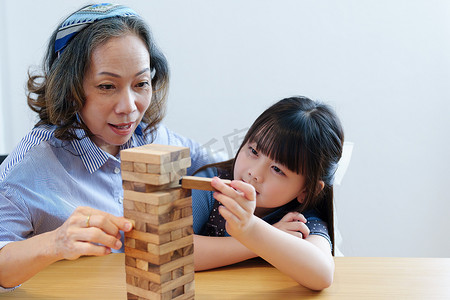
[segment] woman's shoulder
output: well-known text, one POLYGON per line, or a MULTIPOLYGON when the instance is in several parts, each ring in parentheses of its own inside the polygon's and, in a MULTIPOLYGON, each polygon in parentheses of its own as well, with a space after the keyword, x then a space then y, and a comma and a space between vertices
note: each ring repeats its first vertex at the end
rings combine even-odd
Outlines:
POLYGON ((55 126, 48 126, 46 125, 33 128, 29 133, 25 135, 14 149, 8 156, 2 164, 0 168, 0 181, 3 181, 13 169, 20 165, 25 164, 27 160, 32 159, 35 161, 45 161, 47 156, 45 155, 48 151, 48 146, 54 138, 54 134, 55 126))

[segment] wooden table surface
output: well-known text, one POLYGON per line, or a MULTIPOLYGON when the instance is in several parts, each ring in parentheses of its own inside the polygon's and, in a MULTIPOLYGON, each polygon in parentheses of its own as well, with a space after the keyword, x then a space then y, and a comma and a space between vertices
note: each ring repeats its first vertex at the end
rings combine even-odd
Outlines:
MULTIPOLYGON (((335 280, 331 287, 320 292, 311 291, 299 285, 262 260, 256 259, 231 266, 208 271, 195 273, 195 299, 207 300, 222 299, 272 299, 276 300, 295 299, 450 299, 450 258, 377 258, 339 257, 334 259, 336 263, 335 280)), ((124 260, 124 254, 112 254, 104 257, 86 257, 73 261, 60 261, 48 267, 13 292, 0 294, 0 299, 106 299, 111 300, 126 299, 124 260)))

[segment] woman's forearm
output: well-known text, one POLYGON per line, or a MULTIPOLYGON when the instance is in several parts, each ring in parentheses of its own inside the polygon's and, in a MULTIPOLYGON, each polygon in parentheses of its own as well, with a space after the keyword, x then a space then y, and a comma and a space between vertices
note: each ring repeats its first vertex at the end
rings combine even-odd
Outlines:
POLYGON ((195 270, 198 271, 210 269, 228 265, 240 262, 257 256, 233 237, 214 237, 194 235, 194 256, 195 270))
POLYGON ((53 251, 55 247, 52 247, 52 232, 47 232, 22 241, 12 242, 3 247, 0 251, 0 286, 7 288, 14 287, 24 282, 49 265, 56 261, 62 259, 53 251))

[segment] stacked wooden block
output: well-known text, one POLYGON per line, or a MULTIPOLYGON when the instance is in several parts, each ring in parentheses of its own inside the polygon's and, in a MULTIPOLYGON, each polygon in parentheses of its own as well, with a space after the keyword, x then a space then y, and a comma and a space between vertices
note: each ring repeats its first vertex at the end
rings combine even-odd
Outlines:
POLYGON ((121 151, 122 173, 124 192, 124 217, 134 221, 134 230, 125 234, 125 262, 128 299, 194 299, 194 268, 191 190, 179 187, 179 178, 186 174, 186 168, 190 166, 189 148, 151 144, 121 151))

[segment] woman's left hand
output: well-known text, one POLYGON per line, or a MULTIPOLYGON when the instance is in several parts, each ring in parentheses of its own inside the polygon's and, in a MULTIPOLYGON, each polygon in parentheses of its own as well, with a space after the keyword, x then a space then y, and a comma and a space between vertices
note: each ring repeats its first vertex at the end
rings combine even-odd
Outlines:
POLYGON ((219 211, 226 221, 226 229, 229 234, 233 236, 242 234, 249 230, 253 223, 254 218, 258 218, 254 214, 256 206, 256 193, 253 186, 244 182, 236 180, 233 180, 229 186, 224 183, 218 178, 214 177, 211 183, 213 187, 218 191, 214 193, 214 198, 223 205, 219 207, 219 211))

